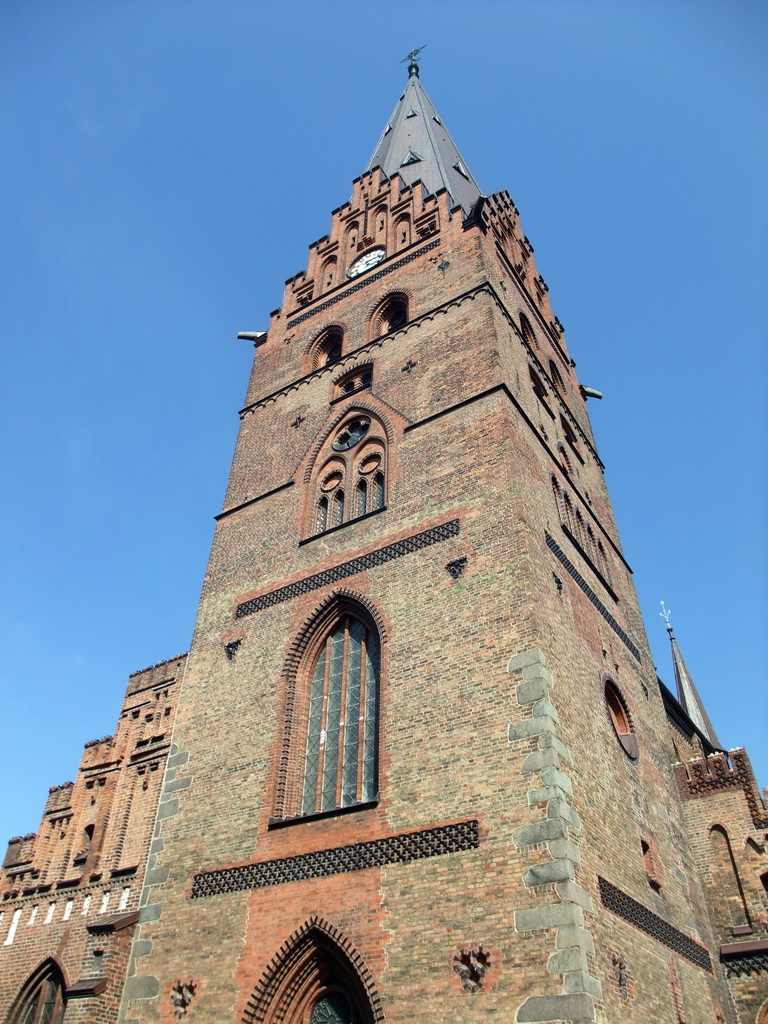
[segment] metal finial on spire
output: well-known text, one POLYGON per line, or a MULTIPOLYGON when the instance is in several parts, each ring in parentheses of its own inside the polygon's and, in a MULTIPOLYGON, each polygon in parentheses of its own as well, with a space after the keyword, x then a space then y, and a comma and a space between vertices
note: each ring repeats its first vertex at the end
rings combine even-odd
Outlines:
POLYGON ((419 76, 418 54, 429 44, 424 44, 424 46, 415 48, 401 60, 401 64, 408 60, 410 62, 408 68, 409 76, 419 76))
POLYGON ((660 602, 662 610, 659 614, 665 620, 667 632, 672 636, 671 611, 666 608, 664 601, 660 602))

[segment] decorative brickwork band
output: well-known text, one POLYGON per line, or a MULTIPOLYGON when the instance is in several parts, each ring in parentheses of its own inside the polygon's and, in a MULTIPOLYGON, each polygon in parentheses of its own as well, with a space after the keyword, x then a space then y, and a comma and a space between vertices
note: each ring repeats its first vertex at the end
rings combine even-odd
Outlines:
POLYGON ((634 643, 590 587, 550 535, 545 532, 546 544, 597 610, 637 660, 641 661, 640 651, 634 643))
POLYGON ((197 874, 194 879, 191 897, 196 898, 283 884, 289 882, 321 877, 399 863, 408 863, 413 861, 477 848, 479 844, 479 829, 477 819, 415 832, 400 834, 376 840, 264 862, 197 874))
POLYGON ((766 943, 744 943, 745 948, 743 952, 735 952, 733 946, 721 947, 721 960, 724 964, 727 977, 744 977, 768 973, 768 948, 756 949, 755 946, 764 946, 766 943))
POLYGON ((713 974, 711 958, 707 949, 677 929, 602 877, 598 876, 599 889, 602 905, 612 912, 695 965, 713 974))
POLYGON ((752 769, 746 752, 741 748, 728 753, 719 753, 677 765, 674 769, 682 799, 691 799, 705 796, 718 791, 736 789, 742 789, 755 828, 760 829, 768 828, 768 819, 763 802, 758 793, 752 769))
POLYGON ((350 295, 379 280, 394 271, 404 266, 440 245, 440 240, 438 239, 405 256, 373 274, 367 275, 364 279, 325 301, 289 321, 286 329, 290 329, 345 299, 350 295))
POLYGON ((453 520, 418 534, 396 542, 357 558, 242 603, 236 607, 235 618, 241 618, 347 578, 354 575, 458 535, 460 528, 459 520, 453 520))

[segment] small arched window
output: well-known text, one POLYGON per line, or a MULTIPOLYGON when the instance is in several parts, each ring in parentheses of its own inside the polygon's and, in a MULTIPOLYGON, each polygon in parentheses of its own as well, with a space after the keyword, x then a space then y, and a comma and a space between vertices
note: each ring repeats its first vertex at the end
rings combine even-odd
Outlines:
POLYGON ((410 245, 411 239, 411 224, 409 216, 403 216, 397 222, 395 229, 395 244, 397 249, 401 249, 410 245))
POLYGON ((553 418, 555 417, 551 412, 547 403, 547 391, 540 377, 533 367, 529 365, 529 374, 533 391, 538 399, 542 403, 553 418))
POLYGON ((338 360, 343 352, 343 331, 339 328, 333 327, 323 332, 316 341, 312 349, 313 363, 313 369, 317 369, 323 366, 328 365, 338 360))
POLYGON ((556 365, 553 360, 549 360, 549 369, 550 377, 554 386, 562 396, 566 393, 561 375, 556 365))
POLYGON ((376 337, 390 333, 407 323, 410 318, 409 305, 407 296, 401 294, 391 296, 384 302, 374 317, 374 333, 376 337))
POLYGON ((28 980, 12 1009, 7 1024, 61 1024, 64 1016, 66 1002, 64 979, 57 965, 52 961, 48 961, 28 980))
POLYGON ((523 339, 531 348, 538 349, 538 343, 535 334, 527 317, 524 313, 520 312, 520 326, 523 339))
POLYGON ((325 293, 332 288, 336 281, 337 261, 335 257, 331 257, 323 265, 320 276, 320 290, 325 293))
POLYGON ((556 478, 553 476, 551 479, 552 488, 560 521, 564 523, 566 519, 566 513, 563 493, 556 478))
POLYGON ((562 443, 558 443, 557 448, 558 453, 560 456, 562 464, 565 470, 571 475, 573 471, 571 461, 566 450, 564 445, 562 443))
POLYGON ((612 583, 612 575, 609 562, 606 551, 601 541, 597 541, 597 546, 598 568, 608 583, 612 583))
POLYGON ((379 639, 373 626, 350 614, 345 614, 327 633, 321 644, 311 671, 306 749, 302 794, 302 814, 306 815, 374 800, 376 790, 376 762, 379 665, 379 639))
POLYGON ((577 536, 578 530, 572 502, 569 494, 565 493, 563 498, 564 520, 564 524, 570 531, 572 535, 577 536))

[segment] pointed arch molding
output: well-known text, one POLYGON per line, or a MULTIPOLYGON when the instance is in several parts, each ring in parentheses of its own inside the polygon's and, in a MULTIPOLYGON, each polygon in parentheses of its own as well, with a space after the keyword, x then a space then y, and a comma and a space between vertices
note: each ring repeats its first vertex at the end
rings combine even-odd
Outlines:
POLYGON ((329 438, 345 418, 352 416, 358 413, 366 413, 380 422, 386 437, 388 445, 392 445, 395 439, 395 431, 389 418, 379 405, 368 401, 356 401, 337 413, 327 425, 325 429, 312 446, 303 476, 303 480, 306 485, 311 481, 319 453, 329 438))
POLYGON ((5 1020, 7 1024, 16 1024, 22 1020, 32 998, 36 998, 41 986, 49 979, 53 979, 59 987, 63 998, 69 986, 63 967, 55 957, 48 957, 42 961, 26 979, 13 1002, 5 1020))
POLYGON ((361 1024, 378 1024, 385 1020, 383 1008, 370 971, 350 940, 338 929, 320 916, 314 915, 290 936, 270 962, 248 1000, 240 1024, 297 1024, 306 1017, 302 1010, 330 984, 342 987, 354 1008, 361 1024))

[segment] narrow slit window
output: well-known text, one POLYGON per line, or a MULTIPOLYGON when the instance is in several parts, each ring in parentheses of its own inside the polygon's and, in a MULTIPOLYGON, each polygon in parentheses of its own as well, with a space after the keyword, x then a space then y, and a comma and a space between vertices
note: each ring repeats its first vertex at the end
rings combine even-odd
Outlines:
POLYGON ((357 491, 357 506, 356 513, 358 517, 366 514, 367 508, 367 496, 368 486, 367 481, 363 480, 358 484, 357 491))

